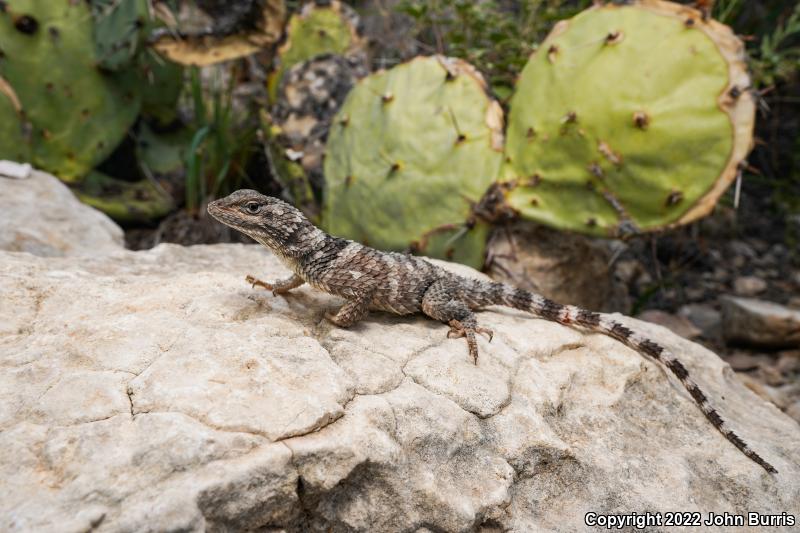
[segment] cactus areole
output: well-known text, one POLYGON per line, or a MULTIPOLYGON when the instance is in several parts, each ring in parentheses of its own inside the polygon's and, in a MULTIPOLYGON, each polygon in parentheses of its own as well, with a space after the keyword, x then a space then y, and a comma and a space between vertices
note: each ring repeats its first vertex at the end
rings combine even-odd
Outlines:
POLYGON ((507 202, 523 217, 559 228, 601 236, 617 236, 672 227, 690 222, 709 213, 725 189, 736 179, 739 166, 751 147, 755 108, 744 61, 743 46, 728 27, 713 21, 704 21, 697 10, 669 2, 645 0, 631 5, 598 5, 556 25, 523 70, 510 106, 505 163, 501 178, 508 184, 507 202))

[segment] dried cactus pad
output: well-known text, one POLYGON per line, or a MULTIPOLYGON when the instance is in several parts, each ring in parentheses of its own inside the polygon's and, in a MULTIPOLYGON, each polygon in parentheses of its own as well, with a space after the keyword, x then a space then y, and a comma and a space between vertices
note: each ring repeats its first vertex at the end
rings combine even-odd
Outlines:
POLYGON ((411 248, 426 255, 448 258, 481 267, 487 232, 483 224, 471 224, 472 202, 477 202, 497 176, 502 159, 502 112, 498 104, 487 95, 485 81, 470 65, 460 60, 437 57, 419 57, 389 70, 375 73, 358 82, 335 117, 330 129, 324 166, 326 184, 322 222, 331 233, 365 242, 382 249, 401 250, 411 248))
POLYGON ((504 179, 512 185, 507 200, 523 217, 561 228, 605 237, 655 230, 690 222, 709 213, 722 193, 737 175, 738 166, 751 147, 755 108, 744 63, 743 46, 728 27, 713 21, 704 22, 696 10, 668 2, 643 1, 628 5, 596 6, 556 25, 523 70, 510 106, 504 179))
POLYGON ((125 135, 138 114, 140 106, 140 84, 134 72, 107 73, 98 68, 92 35, 92 17, 86 2, 58 2, 56 7, 53 3, 37 0, 6 1, 0 16, 0 75, 18 98, 19 111, 9 112, 9 106, 0 107, 0 120, 14 124, 18 133, 0 138, 0 157, 17 158, 21 152, 31 155, 29 161, 67 181, 76 181, 108 156, 125 135), (20 134, 26 149, 19 150, 20 134))

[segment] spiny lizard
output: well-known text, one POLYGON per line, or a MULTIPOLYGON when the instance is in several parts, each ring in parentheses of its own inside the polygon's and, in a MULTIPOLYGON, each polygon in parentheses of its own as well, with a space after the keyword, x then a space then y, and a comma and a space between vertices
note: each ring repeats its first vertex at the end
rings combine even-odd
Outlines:
POLYGON ((491 340, 493 332, 478 325, 473 311, 491 305, 501 305, 529 312, 540 318, 605 334, 662 363, 677 376, 709 421, 739 450, 770 473, 777 473, 776 469, 762 458, 728 427, 689 374, 685 366, 667 349, 606 315, 554 302, 537 294, 501 283, 464 278, 449 272, 421 258, 403 254, 379 251, 355 242, 329 235, 315 226, 297 209, 284 201, 249 190, 240 190, 208 205, 208 212, 219 221, 244 233, 273 251, 295 273, 288 279, 267 283, 249 276, 247 280, 276 294, 283 294, 305 283, 325 292, 342 297, 347 301, 335 314, 326 314, 326 318, 340 327, 349 327, 365 317, 369 310, 380 310, 402 315, 421 312, 450 326, 447 337, 465 337, 472 360, 477 364, 478 353, 476 334, 485 334, 491 340))

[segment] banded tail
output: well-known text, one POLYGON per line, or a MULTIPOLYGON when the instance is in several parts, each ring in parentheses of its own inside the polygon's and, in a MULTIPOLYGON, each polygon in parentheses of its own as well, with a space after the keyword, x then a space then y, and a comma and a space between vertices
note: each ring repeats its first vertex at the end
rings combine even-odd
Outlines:
POLYGON ((728 426, 689 374, 688 370, 674 354, 664 347, 603 314, 582 309, 578 307, 556 303, 537 294, 501 283, 474 280, 476 286, 473 294, 464 294, 464 299, 476 307, 491 305, 502 305, 531 313, 538 317, 569 326, 577 326, 612 337, 639 352, 651 357, 666 366, 681 382, 709 421, 735 446, 745 455, 768 472, 776 474, 777 470, 754 451, 735 433, 728 426))

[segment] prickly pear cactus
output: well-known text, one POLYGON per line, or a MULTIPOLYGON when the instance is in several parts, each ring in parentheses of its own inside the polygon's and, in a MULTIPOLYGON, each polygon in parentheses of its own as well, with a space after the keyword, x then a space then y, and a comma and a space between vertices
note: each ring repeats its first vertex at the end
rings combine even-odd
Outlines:
POLYGON ((137 53, 145 37, 146 22, 149 18, 147 0, 91 0, 90 5, 93 18, 94 38, 97 61, 102 68, 115 71, 129 66, 137 53))
POLYGON ((660 229, 692 221, 710 212, 720 195, 737 175, 737 168, 751 147, 754 110, 740 42, 729 28, 714 21, 705 22, 696 10, 667 2, 647 0, 627 5, 605 5, 592 8, 558 24, 525 66, 510 106, 504 176, 510 187, 507 200, 523 217, 563 229, 604 236, 660 229))
POLYGON ((482 265, 488 226, 474 219, 473 206, 496 178, 502 158, 502 112, 498 104, 487 95, 485 81, 470 65, 460 60, 437 57, 420 57, 386 71, 377 72, 359 81, 350 93, 331 126, 324 165, 326 184, 323 211, 323 223, 332 234, 355 239, 382 249, 404 250, 410 248, 422 254, 451 259, 478 267, 482 265))
POLYGON ((8 106, 0 106, 0 121, 13 123, 22 134, 24 150, 20 145, 19 135, 0 138, 0 157, 19 159, 18 153, 22 150, 30 155, 29 162, 68 181, 76 181, 109 155, 122 139, 138 114, 140 105, 139 85, 135 73, 126 71, 116 74, 103 72, 97 67, 92 36, 92 18, 86 2, 59 2, 58 7, 46 0, 8 0, 0 14, 0 49, 4 54, 0 64, 0 74, 19 99, 20 111, 11 112, 8 106))
POLYGON ((287 25, 285 42, 279 49, 275 59, 276 68, 268 80, 268 89, 272 102, 276 101, 279 86, 286 72, 295 65, 323 54, 353 55, 362 53, 366 45, 365 41, 358 34, 358 16, 350 7, 337 0, 329 2, 309 3, 304 6, 300 13, 292 16, 287 25))
POLYGON ((176 120, 178 115, 178 102, 184 86, 184 67, 179 64, 170 62, 159 57, 157 53, 148 49, 142 52, 138 59, 136 67, 139 71, 142 82, 142 115, 163 125, 167 125, 176 120))

